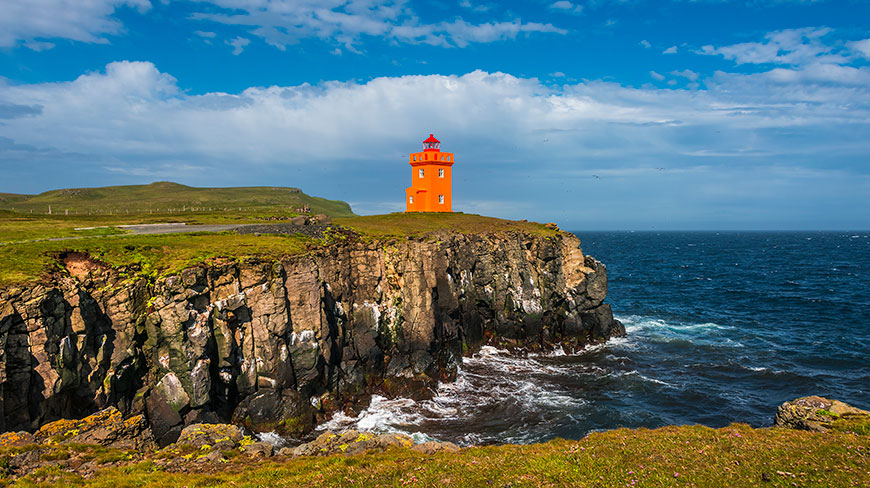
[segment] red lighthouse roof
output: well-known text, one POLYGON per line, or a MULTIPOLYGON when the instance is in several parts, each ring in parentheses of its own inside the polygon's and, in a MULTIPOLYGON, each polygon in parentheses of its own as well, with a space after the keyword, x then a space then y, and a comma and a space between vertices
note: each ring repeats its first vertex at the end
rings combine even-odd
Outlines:
POLYGON ((436 151, 440 149, 440 141, 435 138, 433 134, 430 134, 429 138, 423 141, 424 151, 436 151))

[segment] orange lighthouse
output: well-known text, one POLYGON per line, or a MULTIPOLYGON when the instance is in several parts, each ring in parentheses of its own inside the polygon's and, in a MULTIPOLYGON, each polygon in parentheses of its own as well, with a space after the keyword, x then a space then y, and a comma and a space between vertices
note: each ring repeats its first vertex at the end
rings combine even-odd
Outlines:
POLYGON ((429 138, 423 141, 423 151, 409 154, 409 162, 412 167, 412 186, 406 189, 406 212, 452 212, 452 177, 451 170, 453 163, 453 153, 440 152, 440 142, 431 133, 429 138))

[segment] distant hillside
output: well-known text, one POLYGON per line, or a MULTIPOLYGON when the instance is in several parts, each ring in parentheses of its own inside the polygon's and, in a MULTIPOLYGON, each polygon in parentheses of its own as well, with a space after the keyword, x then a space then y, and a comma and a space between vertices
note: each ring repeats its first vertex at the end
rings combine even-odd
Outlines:
POLYGON ((355 215, 346 202, 309 196, 297 188, 275 187, 196 188, 170 182, 157 182, 147 185, 118 186, 95 188, 81 188, 54 190, 35 195, 0 193, 0 209, 11 210, 24 213, 48 213, 50 207, 53 214, 69 213, 74 214, 142 213, 236 211, 279 210, 287 212, 295 212, 306 207, 314 214, 321 213, 336 217, 355 215))

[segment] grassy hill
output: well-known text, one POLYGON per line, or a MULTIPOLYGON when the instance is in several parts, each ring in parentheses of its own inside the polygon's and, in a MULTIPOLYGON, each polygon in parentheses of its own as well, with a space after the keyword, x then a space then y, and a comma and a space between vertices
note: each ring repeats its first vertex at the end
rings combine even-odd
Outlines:
POLYGON ((309 196, 297 188, 277 187, 197 188, 170 182, 157 182, 147 185, 118 186, 95 188, 79 188, 54 190, 35 195, 23 195, 0 192, 0 209, 10 210, 19 213, 48 214, 51 207, 51 213, 67 215, 182 213, 209 212, 253 212, 269 210, 282 210, 286 212, 294 212, 308 205, 312 214, 322 213, 335 217, 345 217, 354 215, 350 207, 346 202, 309 196))

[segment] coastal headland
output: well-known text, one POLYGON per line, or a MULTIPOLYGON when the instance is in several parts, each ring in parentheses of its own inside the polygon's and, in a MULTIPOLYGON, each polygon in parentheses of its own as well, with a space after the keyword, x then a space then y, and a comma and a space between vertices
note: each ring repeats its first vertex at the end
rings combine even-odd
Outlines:
MULTIPOLYGON (((578 484, 614 486, 611 482, 679 483, 701 472, 695 458, 709 452, 730 463, 723 478, 781 485, 822 486, 866 475, 868 444, 864 424, 817 434, 736 425, 716 430, 697 426, 594 434, 581 441, 558 441, 537 445, 464 448, 437 442, 412 450, 407 438, 358 432, 315 435, 313 430, 335 413, 364 410, 373 394, 418 399, 431 398, 439 382, 453 381, 463 358, 488 345, 522 354, 558 350, 568 354, 626 332, 608 306, 606 266, 581 251, 579 238, 550 224, 503 220, 459 213, 353 216, 346 204, 270 201, 251 209, 173 200, 167 210, 116 214, 22 213, 10 207, 39 199, 5 196, 9 210, 0 215, 0 381, 1 443, 4 477, 37 483, 144 483, 170 472, 169 484, 253 484, 403 485, 407 484, 473 486, 495 483, 523 486, 578 484), (124 224, 238 225, 236 231, 134 235, 124 224), (279 451, 249 436, 271 431, 287 438, 322 443, 312 452, 279 451), (796 462, 809 441, 823 459, 804 470, 755 467, 796 462), (259 464, 275 453, 280 461, 259 464), (633 455, 647 467, 634 468, 633 455), (335 452, 339 457, 310 457, 335 452)), ((88 192, 64 190, 65 206, 101 199, 88 192)), ((149 189, 117 187, 141 200, 149 189)), ((296 199, 305 194, 272 189, 296 199)))

